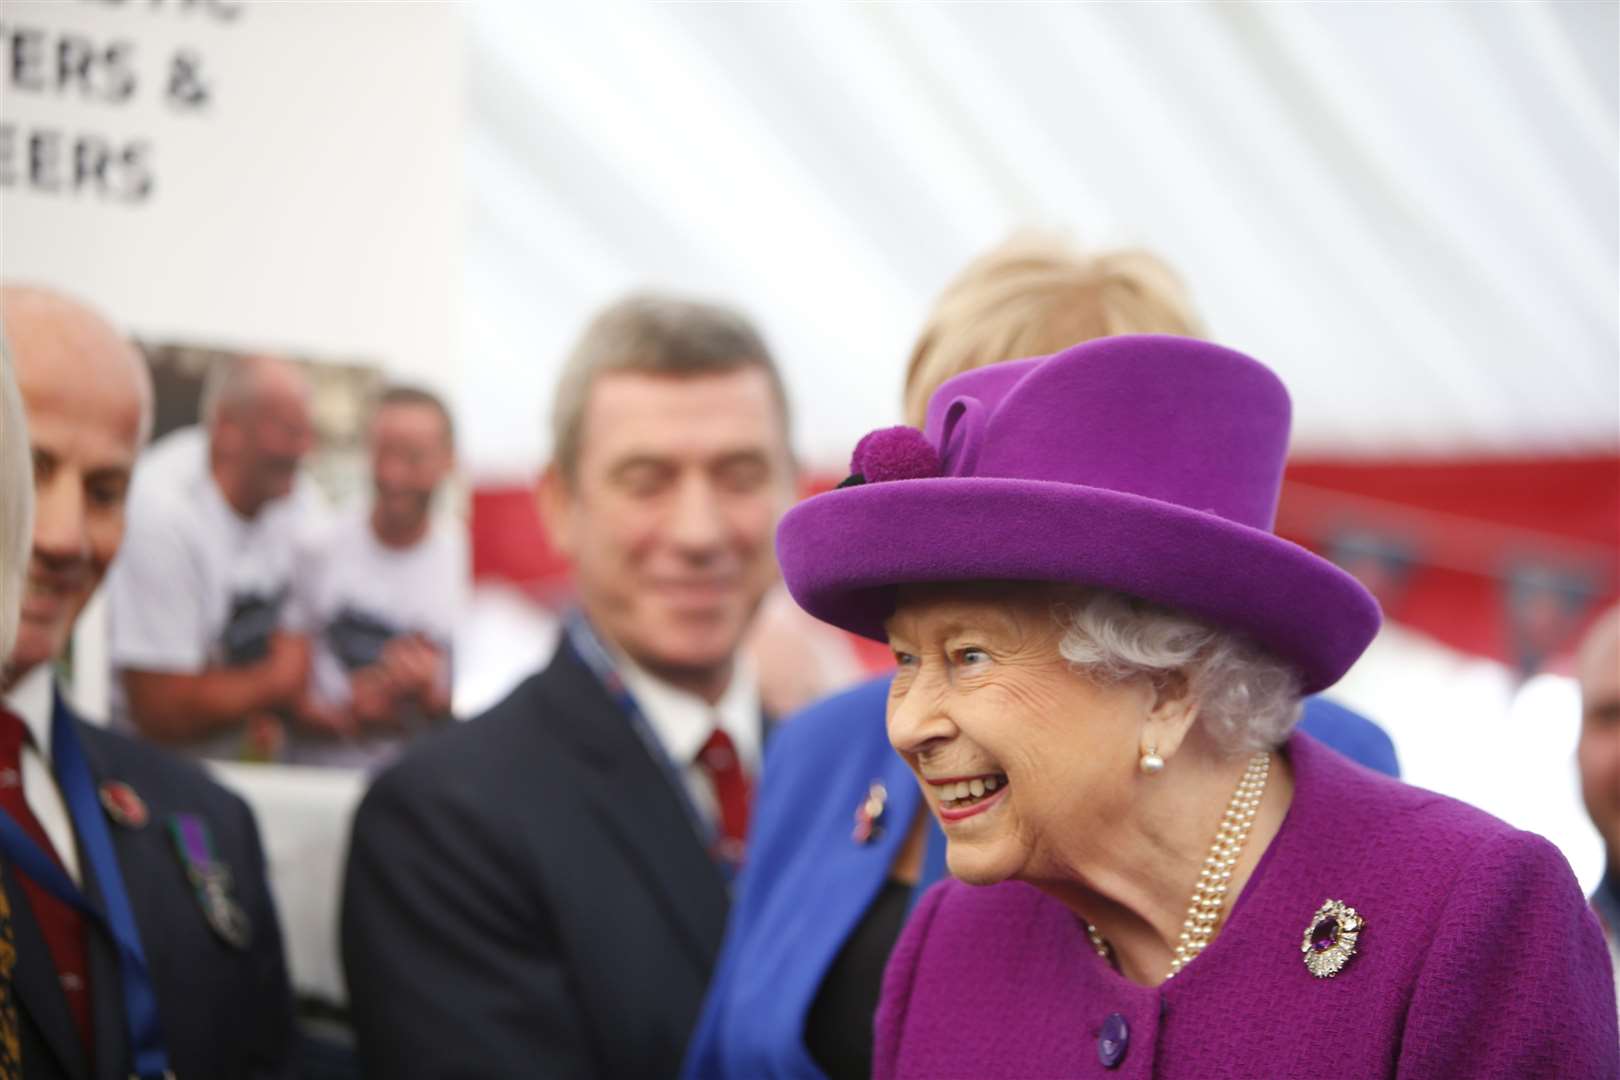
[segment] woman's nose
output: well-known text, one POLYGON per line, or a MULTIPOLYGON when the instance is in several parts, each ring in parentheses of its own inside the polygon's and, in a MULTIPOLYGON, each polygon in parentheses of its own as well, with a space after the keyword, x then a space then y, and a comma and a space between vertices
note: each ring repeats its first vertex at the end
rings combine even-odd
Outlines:
POLYGON ((888 719, 888 734, 892 746, 901 754, 919 754, 952 737, 956 732, 940 687, 918 678, 892 701, 888 719))

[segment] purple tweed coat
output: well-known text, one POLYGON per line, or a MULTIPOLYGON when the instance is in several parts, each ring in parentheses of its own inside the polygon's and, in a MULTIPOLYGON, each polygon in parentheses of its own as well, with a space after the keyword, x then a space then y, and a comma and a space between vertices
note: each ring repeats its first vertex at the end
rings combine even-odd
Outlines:
POLYGON ((1551 844, 1456 801, 1369 772, 1297 733, 1285 747, 1298 781, 1292 807, 1216 940, 1177 977, 1153 989, 1130 983, 1093 951, 1082 924, 1063 905, 1021 882, 978 888, 947 880, 921 901, 889 961, 878 1015, 874 1075, 879 1078, 1195 1077, 1200 1078, 1541 1078, 1611 1080, 1620 1075, 1614 984, 1601 930, 1564 859, 1551 844), (1304 965, 1300 944, 1316 911, 1330 897, 1354 907, 1366 920, 1355 954, 1338 976, 1318 980, 1304 965), (1124 1050, 1110 1069, 1098 1042, 1106 1030, 1124 1050))

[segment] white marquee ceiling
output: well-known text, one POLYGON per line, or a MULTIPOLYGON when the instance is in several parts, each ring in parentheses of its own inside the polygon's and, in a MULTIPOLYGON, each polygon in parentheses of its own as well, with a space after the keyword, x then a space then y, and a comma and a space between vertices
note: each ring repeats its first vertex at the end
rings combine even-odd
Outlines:
POLYGON ((1620 209, 1617 204, 1620 91, 1616 3, 921 5, 543 5, 492 0, 466 6, 468 231, 462 400, 470 466, 484 476, 528 470, 544 456, 543 408, 562 353, 590 311, 626 288, 651 284, 735 300, 759 319, 787 368, 805 453, 834 467, 862 432, 897 419, 901 363, 934 293, 973 255, 1019 226, 1063 227, 1087 244, 1145 244, 1181 267, 1217 339, 1252 352, 1281 372, 1295 394, 1297 449, 1371 455, 1612 450, 1620 441, 1620 209))

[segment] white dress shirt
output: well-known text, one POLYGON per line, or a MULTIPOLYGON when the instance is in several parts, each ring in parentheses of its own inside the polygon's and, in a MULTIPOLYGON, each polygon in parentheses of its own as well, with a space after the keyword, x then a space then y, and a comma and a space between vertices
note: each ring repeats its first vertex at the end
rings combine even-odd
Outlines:
POLYGON ((21 750, 21 766, 24 794, 28 805, 57 852, 69 877, 76 883, 82 882, 74 830, 66 804, 54 777, 51 760, 51 727, 53 700, 53 679, 50 664, 41 664, 19 681, 5 697, 6 708, 22 719, 30 736, 21 750))
POLYGON ((716 704, 664 682, 620 655, 617 659, 619 673, 667 755, 680 772, 694 806, 713 824, 719 821, 719 802, 707 772, 695 760, 717 725, 731 738, 745 773, 752 778, 758 776, 762 746, 762 718, 757 673, 751 665, 739 657, 727 689, 716 704))

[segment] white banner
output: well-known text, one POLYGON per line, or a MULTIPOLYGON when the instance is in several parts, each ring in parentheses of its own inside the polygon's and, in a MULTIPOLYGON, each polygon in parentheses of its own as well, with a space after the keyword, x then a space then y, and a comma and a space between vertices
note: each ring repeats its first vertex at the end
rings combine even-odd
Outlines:
POLYGON ((403 376, 447 387, 453 380, 459 270, 460 24, 453 5, 392 3, 251 3, 235 0, 6 0, 0 17, 0 272, 83 295, 143 339, 366 361, 403 376))

